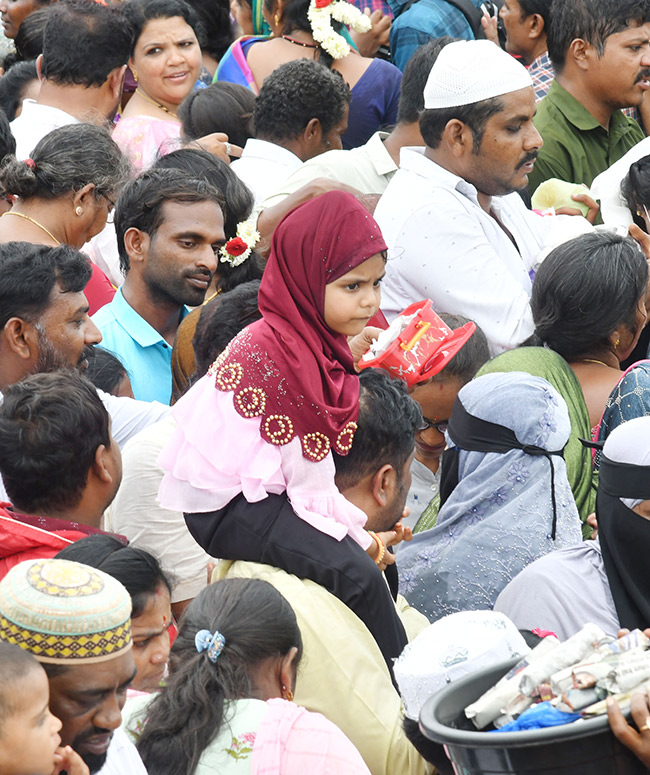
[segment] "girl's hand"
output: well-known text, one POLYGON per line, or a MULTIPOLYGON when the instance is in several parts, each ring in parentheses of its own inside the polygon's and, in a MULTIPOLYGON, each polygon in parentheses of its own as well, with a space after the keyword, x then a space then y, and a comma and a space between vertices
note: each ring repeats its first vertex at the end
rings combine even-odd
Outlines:
POLYGON ((634 755, 642 762, 644 766, 650 768, 650 709, 647 694, 639 692, 633 695, 630 702, 631 714, 637 729, 628 724, 623 715, 617 702, 611 697, 607 698, 607 710, 610 726, 613 733, 621 743, 631 750, 634 755))
POLYGON ((55 767, 51 775, 58 775, 62 771, 66 771, 68 775, 89 775, 89 768, 78 754, 69 746, 59 747, 55 753, 55 767))

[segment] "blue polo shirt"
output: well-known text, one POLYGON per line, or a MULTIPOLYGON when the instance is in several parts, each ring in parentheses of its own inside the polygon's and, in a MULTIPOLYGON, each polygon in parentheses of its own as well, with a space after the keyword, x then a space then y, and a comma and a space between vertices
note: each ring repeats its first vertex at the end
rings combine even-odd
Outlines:
MULTIPOLYGON (((91 318, 101 332, 103 339, 100 346, 116 355, 122 362, 129 374, 135 399, 147 401, 158 401, 169 405, 172 389, 171 364, 172 348, 164 338, 127 303, 120 287, 111 302, 96 312, 91 318)), ((181 314, 181 320, 190 311, 184 307, 181 314)))

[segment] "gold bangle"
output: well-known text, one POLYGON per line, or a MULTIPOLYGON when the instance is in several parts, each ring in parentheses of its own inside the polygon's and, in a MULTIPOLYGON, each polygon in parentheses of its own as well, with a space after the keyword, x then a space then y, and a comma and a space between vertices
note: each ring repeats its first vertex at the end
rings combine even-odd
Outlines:
POLYGON ((382 562, 384 558, 386 551, 386 547, 384 543, 380 537, 373 531, 368 531, 372 538, 376 541, 379 551, 378 557, 374 559, 375 564, 379 566, 382 562))

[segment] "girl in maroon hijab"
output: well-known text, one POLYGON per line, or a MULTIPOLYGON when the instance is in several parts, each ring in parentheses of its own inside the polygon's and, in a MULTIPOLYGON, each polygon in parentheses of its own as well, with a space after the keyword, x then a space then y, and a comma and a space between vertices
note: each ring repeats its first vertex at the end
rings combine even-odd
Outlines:
POLYGON ((178 428, 158 461, 166 471, 159 494, 162 507, 182 512, 195 540, 208 552, 221 558, 262 562, 323 585, 355 611, 373 633, 389 667, 407 641, 386 585, 371 558, 383 553, 383 546, 364 529, 367 516, 336 489, 333 450, 344 456, 350 450, 356 428, 360 388, 347 338, 359 334, 380 306, 380 281, 384 274, 386 245, 374 219, 352 195, 333 191, 304 204, 285 217, 275 230, 271 252, 260 287, 259 306, 263 317, 237 335, 207 373, 171 410, 178 428))
POLYGON ((219 510, 241 492, 249 503, 286 491, 295 513, 315 528, 339 540, 348 534, 366 550, 374 541, 364 528, 366 515, 344 498, 335 487, 332 450, 345 456, 352 445, 358 413, 359 385, 346 337, 359 334, 380 306, 380 281, 384 274, 386 244, 374 219, 352 195, 332 191, 295 209, 277 226, 259 294, 260 320, 249 326, 236 337, 206 375, 172 408, 178 430, 159 460, 167 472, 160 490, 161 503, 166 508, 192 513, 219 510))

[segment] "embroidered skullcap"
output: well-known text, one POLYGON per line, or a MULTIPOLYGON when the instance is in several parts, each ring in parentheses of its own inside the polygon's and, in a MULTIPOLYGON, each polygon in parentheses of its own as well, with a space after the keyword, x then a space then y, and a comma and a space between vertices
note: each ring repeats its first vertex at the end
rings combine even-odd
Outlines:
POLYGON ((21 563, 11 569, 0 583, 0 639, 17 645, 33 654, 40 662, 67 665, 93 663, 117 657, 131 648, 131 599, 125 587, 117 580, 101 571, 79 563, 60 559, 40 559, 21 563))
POLYGON ((442 109, 467 105, 523 89, 532 86, 532 79, 525 67, 495 44, 486 40, 454 41, 443 48, 433 66, 429 75, 424 91, 424 109, 442 109))
POLYGON ((503 614, 487 610, 456 612, 437 621, 424 630, 406 647, 394 664, 394 673, 404 704, 406 717, 417 721, 421 710, 427 700, 450 683, 465 676, 513 658, 527 654, 530 650, 514 624, 503 614))

